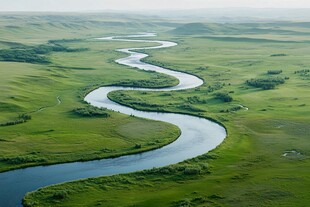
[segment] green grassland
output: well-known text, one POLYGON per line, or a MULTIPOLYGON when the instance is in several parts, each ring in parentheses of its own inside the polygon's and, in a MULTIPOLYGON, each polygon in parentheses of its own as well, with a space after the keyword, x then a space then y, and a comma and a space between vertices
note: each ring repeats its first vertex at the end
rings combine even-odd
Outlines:
MULTIPOLYGON (((183 113, 212 118, 222 123, 227 128, 228 136, 220 146, 208 154, 171 166, 124 175, 88 179, 49 187, 27 194, 24 200, 24 206, 307 206, 310 196, 308 188, 310 184, 309 141, 310 128, 309 91, 310 87, 309 68, 310 62, 309 23, 286 23, 228 24, 198 24, 182 25, 174 29, 158 23, 155 29, 161 33, 153 39, 163 39, 178 42, 178 46, 172 48, 146 51, 150 56, 143 61, 169 68, 194 74, 206 80, 204 85, 196 89, 168 92, 145 92, 131 91, 113 92, 108 96, 119 103, 143 110, 173 112, 183 113), (285 82, 268 91, 246 84, 247 80, 283 78, 285 82), (217 92, 232 97, 232 101, 226 102, 218 98, 217 92), (270 74, 271 71, 282 70, 280 74, 270 74), (126 97, 126 102, 121 98, 126 97)), ((84 40, 62 43, 69 48, 89 48, 87 51, 69 53, 65 52, 54 52, 47 55, 53 64, 46 65, 22 63, 1 62, 1 79, 1 123, 15 118, 20 114, 27 113, 46 107, 43 111, 31 113, 32 119, 25 123, 1 128, 0 150, 3 157, 15 158, 21 156, 33 162, 20 164, 8 163, 8 159, 0 163, 1 171, 22 166, 93 159, 146 150, 167 144, 177 137, 179 131, 173 126, 157 122, 144 120, 106 111, 111 116, 107 118, 89 117, 79 117, 71 111, 76 108, 86 107, 82 100, 84 95, 92 89, 102 85, 119 84, 136 84, 135 80, 149 80, 143 86, 160 86, 176 84, 176 80, 169 77, 139 71, 115 64, 113 60, 123 56, 113 51, 121 47, 148 45, 144 43, 101 42, 83 39, 86 35, 92 36, 116 33, 123 34, 120 24, 112 27, 106 25, 99 29, 97 24, 91 26, 85 23, 89 28, 78 32, 74 30, 77 26, 61 28, 46 39, 38 35, 33 41, 30 37, 33 31, 29 31, 27 39, 19 32, 9 40, 9 34, 0 40, 28 44, 45 44, 49 39, 76 38, 84 40), (160 140, 157 146, 151 144, 154 139, 160 140), (138 132, 142 127, 146 133, 142 135, 138 132), (141 149, 134 148, 135 144, 141 144, 141 149), (61 102, 58 106, 57 97, 60 97, 61 102), (89 29, 94 28, 93 35, 89 29)), ((134 27, 136 31, 151 25, 131 19, 138 25, 134 27)), ((125 28, 125 32, 134 32, 130 26, 125 28)), ((0 42, 6 50, 11 47, 0 42)), ((7 29, 2 29, 0 34, 6 34, 7 29)), ((50 26, 45 23, 44 29, 49 30, 50 26)))
MULTIPOLYGON (((92 90, 100 86, 109 85, 160 87, 175 85, 179 82, 174 78, 157 73, 145 72, 116 64, 113 60, 125 56, 114 49, 138 45, 129 43, 115 42, 107 42, 85 38, 84 32, 90 31, 86 28, 80 33, 72 35, 74 29, 58 25, 57 16, 53 20, 46 23, 38 17, 39 26, 35 25, 26 25, 16 28, 13 33, 6 29, 8 22, 4 22, 1 28, 1 44, 5 46, 5 50, 30 51, 22 48, 37 47, 41 45, 52 47, 46 38, 61 39, 55 43, 74 51, 49 52, 42 55, 50 62, 42 64, 36 62, 31 65, 26 58, 21 62, 16 57, 16 62, 4 61, 0 62, 0 109, 1 113, 0 122, 0 171, 4 171, 27 166, 40 165, 81 160, 87 160, 118 156, 125 154, 135 153, 160 147, 165 145, 176 139, 180 133, 178 128, 170 124, 126 116, 119 113, 103 110, 109 117, 94 117, 84 116, 74 112, 76 108, 84 108, 88 105, 82 101, 84 96, 92 90), (31 117, 31 120, 19 121, 24 114, 31 117), (49 26, 51 21, 57 29, 56 33, 51 31, 56 28, 49 26), (71 41, 63 41, 64 37, 69 37, 71 41), (80 48, 86 48, 86 50, 77 50, 80 48), (53 37, 47 36, 52 33, 53 37)), ((99 28, 93 35, 97 33, 98 37, 105 36, 109 33, 99 28)), ((22 17, 11 25, 23 25, 22 17)), ((31 16, 29 21, 35 18, 31 16)))

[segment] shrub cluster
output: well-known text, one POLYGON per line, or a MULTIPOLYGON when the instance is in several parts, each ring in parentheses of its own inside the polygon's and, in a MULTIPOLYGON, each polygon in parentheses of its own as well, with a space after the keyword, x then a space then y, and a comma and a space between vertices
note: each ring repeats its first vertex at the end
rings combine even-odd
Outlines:
POLYGON ((203 66, 205 67, 199 67, 195 69, 197 70, 202 71, 205 70, 206 70, 210 67, 206 66, 203 66))
POLYGON ((159 168, 155 168, 150 171, 149 172, 157 174, 166 175, 175 174, 179 172, 185 175, 198 175, 202 173, 203 172, 209 172, 209 165, 204 163, 197 163, 199 164, 194 164, 172 165, 165 167, 159 168))
POLYGON ((43 157, 40 158, 36 156, 32 155, 27 155, 23 156, 20 156, 8 158, 4 157, 5 158, 0 158, 0 162, 4 162, 10 164, 19 164, 30 163, 34 163, 39 162, 37 163, 46 162, 47 160, 47 158, 43 158, 43 157))
POLYGON ((57 191, 53 193, 52 198, 58 200, 64 199, 64 198, 68 197, 69 194, 68 191, 64 190, 59 190, 61 191, 57 191))
POLYGON ((145 108, 155 108, 159 109, 163 107, 164 105, 154 103, 142 102, 142 100, 140 99, 136 99, 132 97, 131 96, 121 92, 117 92, 119 93, 112 93, 108 95, 110 99, 110 97, 114 100, 120 103, 125 103, 126 106, 134 107, 138 107, 139 106, 145 108))
POLYGON ((5 50, 0 50, 0 61, 7 61, 18 62, 37 63, 45 64, 50 62, 46 57, 38 55, 34 51, 30 50, 19 50, 3 49, 5 50))
POLYGON ((268 69, 267 74, 271 75, 280 74, 284 71, 281 70, 269 70, 268 69))
POLYGON ((238 105, 236 106, 234 106, 230 108, 226 109, 224 109, 220 110, 221 113, 225 113, 238 111, 242 109, 242 106, 238 105))
POLYGON ((187 97, 188 102, 192 104, 196 104, 194 103, 200 104, 204 104, 208 101, 202 99, 198 96, 190 96, 192 97, 187 97))
POLYGON ((187 199, 183 199, 174 203, 176 204, 174 205, 172 206, 174 207, 190 207, 191 205, 191 201, 190 200, 186 198, 187 199))
POLYGON ((79 39, 75 38, 73 39, 65 39, 53 40, 49 40, 48 43, 52 44, 56 44, 69 43, 82 41, 82 39, 79 39))
POLYGON ((78 115, 84 117, 102 117, 106 118, 110 116, 108 112, 103 108, 99 108, 91 106, 88 106, 84 108, 77 108, 73 109, 73 112, 78 115))
POLYGON ((155 74, 152 78, 151 80, 132 80, 128 79, 121 81, 115 83, 115 85, 121 86, 140 87, 146 87, 153 88, 164 87, 168 85, 169 84, 173 84, 175 80, 174 80, 167 76, 162 74, 157 74, 153 71, 144 71, 151 74, 155 74))
POLYGON ((73 49, 57 44, 44 44, 46 45, 28 46, 24 46, 24 45, 11 48, 12 49, 6 49, 0 50, 0 61, 4 61, 23 62, 41 64, 45 64, 50 63, 49 59, 42 55, 48 54, 52 52, 77 52, 87 50, 86 48, 81 48, 73 49))
POLYGON ((137 149, 139 149, 143 146, 140 144, 135 144, 134 148, 137 149))
POLYGON ((270 55, 270 57, 274 57, 285 56, 289 56, 286 54, 280 53, 282 54, 274 54, 270 55))
POLYGON ((30 47, 29 49, 37 54, 47 54, 53 52, 78 52, 88 50, 85 48, 78 48, 74 49, 70 48, 60 45, 56 45, 58 44, 54 45, 39 45, 34 47, 30 47))
POLYGON ((251 79, 246 81, 246 83, 247 85, 259 88, 261 88, 265 90, 274 89, 276 85, 283 84, 285 83, 285 79, 280 77, 276 77, 274 78, 269 78, 251 79))
POLYGON ((227 93, 221 92, 216 93, 214 94, 216 99, 217 99, 221 100, 225 102, 229 102, 233 101, 233 98, 227 93))
POLYGON ((0 124, 0 126, 9 126, 19 124, 26 122, 31 119, 31 116, 26 114, 22 114, 18 116, 16 120, 7 122, 5 123, 0 124))
POLYGON ((198 166, 189 166, 184 169, 184 174, 187 175, 195 175, 200 174, 201 170, 202 169, 198 166))
POLYGON ((297 74, 301 76, 309 76, 310 70, 308 69, 304 69, 302 70, 298 70, 293 73, 296 74, 297 74))
POLYGON ((209 85, 207 91, 207 93, 215 91, 220 89, 224 87, 225 84, 218 82, 214 83, 213 85, 209 85))

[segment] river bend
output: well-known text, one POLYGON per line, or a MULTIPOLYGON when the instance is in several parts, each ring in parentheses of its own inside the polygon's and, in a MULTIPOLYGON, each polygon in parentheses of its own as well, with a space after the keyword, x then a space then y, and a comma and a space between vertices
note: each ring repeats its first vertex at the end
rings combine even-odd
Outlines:
POLYGON ((89 93, 84 100, 90 104, 97 107, 102 107, 125 114, 155 120, 172 123, 180 128, 181 134, 177 140, 168 145, 161 148, 146 152, 114 158, 83 162, 78 162, 32 167, 0 173, 0 207, 8 207, 21 206, 21 201, 25 193, 35 190, 42 187, 54 184, 93 177, 113 175, 123 173, 127 173, 164 166, 177 163, 203 154, 217 147, 226 138, 226 130, 218 124, 206 119, 193 116, 173 113, 147 112, 133 109, 116 103, 107 98, 107 94, 112 91, 119 90, 169 91, 176 90, 183 90, 197 87, 203 84, 203 81, 197 77, 189 74, 170 70, 140 61, 149 55, 134 51, 140 49, 156 49, 172 47, 178 44, 166 41, 127 39, 131 38, 153 37, 156 34, 146 33, 144 34, 102 38, 98 38, 98 40, 107 41, 123 41, 153 43, 160 46, 119 49, 118 51, 128 54, 130 56, 116 60, 117 63, 145 70, 155 71, 161 73, 173 76, 179 80, 179 84, 175 86, 159 89, 120 87, 115 86, 101 87, 89 93))

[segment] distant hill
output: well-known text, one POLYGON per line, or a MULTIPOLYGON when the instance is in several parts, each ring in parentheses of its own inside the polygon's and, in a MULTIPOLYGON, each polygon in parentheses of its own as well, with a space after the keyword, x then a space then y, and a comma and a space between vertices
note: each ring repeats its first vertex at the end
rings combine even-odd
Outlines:
POLYGON ((243 27, 238 26, 240 25, 233 24, 235 25, 230 24, 212 23, 206 23, 208 24, 200 23, 189 23, 182 25, 170 31, 170 33, 177 35, 204 35, 223 34, 238 34, 243 27))
POLYGON ((206 25, 202 23, 189 23, 178 27, 172 30, 171 33, 179 35, 183 35, 200 34, 214 34, 214 30, 209 26, 206 25))
POLYGON ((309 28, 310 24, 309 22, 281 22, 277 23, 241 23, 237 24, 227 23, 187 23, 169 31, 169 33, 176 35, 204 35, 202 36, 211 35, 230 35, 251 34, 266 34, 289 35, 310 35, 310 33, 307 31, 296 30, 294 27, 305 28, 309 28), (288 26, 288 29, 282 29, 277 26, 279 25, 288 26))
POLYGON ((178 10, 156 11, 144 11, 144 14, 160 16, 162 18, 174 19, 181 20, 188 22, 205 22, 228 23, 252 23, 261 22, 263 23, 285 21, 308 22, 310 18, 310 8, 246 8, 210 8, 208 9, 196 9, 178 10))

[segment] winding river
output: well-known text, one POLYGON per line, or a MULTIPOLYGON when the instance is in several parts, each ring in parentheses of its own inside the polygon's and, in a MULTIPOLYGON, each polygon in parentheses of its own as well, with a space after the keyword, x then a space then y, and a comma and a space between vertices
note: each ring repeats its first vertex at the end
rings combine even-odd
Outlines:
POLYGON ((35 190, 42 187, 54 184, 86 178, 132 172, 164 166, 177 163, 203 154, 217 147, 226 138, 226 130, 218 124, 206 119, 192 116, 172 113, 163 113, 139 111, 116 103, 108 99, 107 94, 112 91, 121 90, 167 91, 188 89, 197 87, 203 84, 202 80, 195 76, 162 68, 157 66, 141 62, 141 59, 147 57, 147 54, 139 53, 133 51, 139 49, 156 49, 172 47, 177 45, 176 43, 165 41, 126 39, 129 38, 137 38, 155 36, 155 34, 145 33, 145 34, 117 37, 97 38, 103 41, 123 41, 153 43, 160 45, 151 47, 119 49, 118 51, 129 54, 128 57, 116 60, 117 63, 145 70, 149 70, 158 72, 173 76, 179 79, 179 84, 175 86, 162 89, 135 88, 111 86, 98 88, 90 93, 85 97, 85 101, 94 106, 99 107, 103 107, 126 114, 144 118, 172 123, 180 128, 182 133, 178 139, 172 143, 159 149, 132 155, 122 156, 117 158, 105 159, 93 161, 68 163, 45 166, 32 167, 0 173, 0 207, 21 206, 21 201, 26 192, 35 190))

